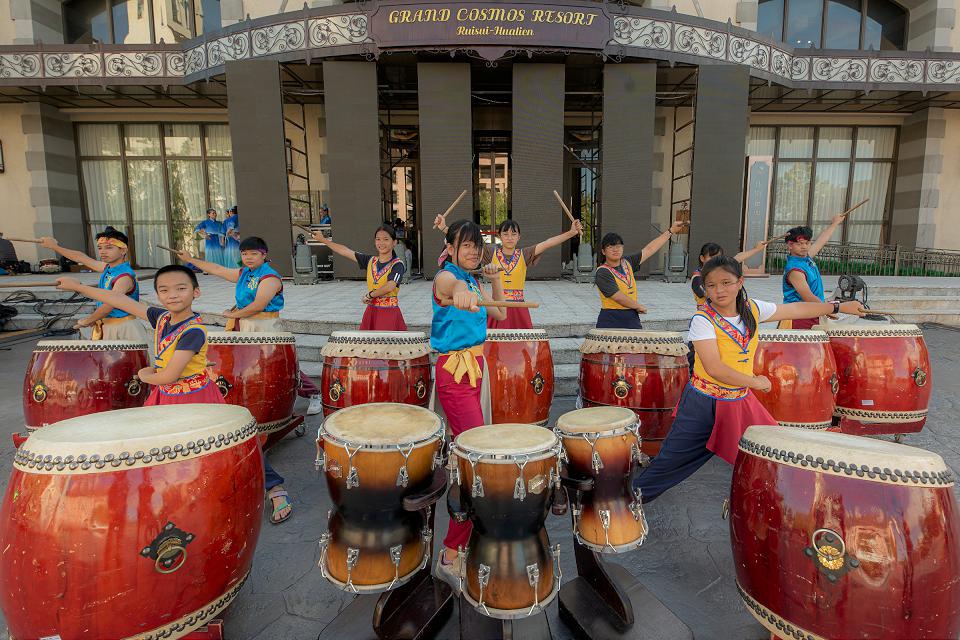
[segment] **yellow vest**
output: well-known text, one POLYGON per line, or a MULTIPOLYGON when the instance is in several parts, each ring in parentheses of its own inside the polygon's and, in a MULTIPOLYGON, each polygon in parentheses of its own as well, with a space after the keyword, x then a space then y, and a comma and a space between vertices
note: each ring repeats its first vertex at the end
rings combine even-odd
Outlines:
POLYGON ((154 366, 159 370, 167 367, 175 351, 180 338, 188 329, 199 328, 204 334, 205 339, 201 350, 192 357, 177 380, 182 380, 190 378, 206 371, 207 363, 206 350, 207 352, 206 329, 202 323, 199 315, 196 315, 165 338, 161 338, 163 332, 170 322, 170 312, 166 312, 158 320, 155 332, 155 351, 154 366))
MULTIPOLYGON (((372 256, 368 264, 367 271, 367 278, 368 292, 372 292, 384 285, 389 281, 389 275, 394 265, 401 262, 398 257, 390 261, 379 270, 375 270, 378 260, 377 256, 372 256)), ((392 291, 372 299, 371 304, 377 307, 397 307, 399 286, 392 291)))
MULTIPOLYGON (((709 304, 705 304, 693 317, 699 316, 708 320, 714 328, 721 360, 724 364, 738 372, 749 376, 753 375, 754 357, 758 343, 759 325, 759 312, 756 304, 750 300, 750 309, 758 328, 747 340, 733 325, 712 308, 709 304)), ((723 399, 733 399, 745 396, 748 390, 743 387, 731 387, 721 383, 707 373, 697 353, 695 360, 693 376, 690 381, 693 387, 706 394, 723 399)))
POLYGON ((492 262, 502 269, 500 276, 506 301, 524 301, 524 291, 527 267, 522 250, 516 247, 513 254, 509 259, 504 256, 502 249, 498 248, 494 253, 492 262))
MULTIPOLYGON (((637 299, 637 289, 632 267, 628 260, 622 260, 621 265, 624 269, 626 275, 622 275, 615 269, 611 268, 606 265, 600 265, 597 270, 604 269, 609 270, 614 277, 620 292, 635 300, 637 299)), ((598 289, 600 295, 601 305, 601 309, 626 309, 628 308, 607 297, 598 289)))

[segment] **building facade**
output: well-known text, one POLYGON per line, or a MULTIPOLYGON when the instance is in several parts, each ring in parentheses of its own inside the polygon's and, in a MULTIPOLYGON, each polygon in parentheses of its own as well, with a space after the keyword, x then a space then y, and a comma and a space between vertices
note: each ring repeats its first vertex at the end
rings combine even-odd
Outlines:
MULTIPOLYGON (((200 250, 196 226, 210 209, 239 206, 242 235, 261 235, 282 256, 302 224, 319 221, 321 203, 329 204, 335 238, 352 246, 369 247, 377 224, 399 220, 418 267, 432 274, 440 238, 431 227, 434 216, 468 190, 452 217, 471 217, 488 229, 509 216, 519 222, 525 238, 535 241, 569 226, 552 193, 555 189, 587 226, 582 241, 596 245, 604 232, 617 231, 634 248, 682 216, 692 221, 682 246, 696 253, 703 242, 715 241, 732 250, 804 223, 822 229, 834 214, 869 198, 834 239, 852 244, 960 249, 960 227, 954 213, 960 203, 960 37, 953 0, 692 0, 632 2, 399 0, 292 3, 282 0, 0 0, 0 200, 3 204, 1 231, 11 236, 55 235, 65 244, 92 248, 92 235, 108 223, 129 233, 139 266, 161 266, 170 258, 157 244, 200 250)), ((576 250, 576 242, 546 255, 532 275, 553 278, 576 250)), ((35 246, 17 246, 24 260, 42 259, 35 246)), ((360 275, 338 262, 338 276, 360 275)))

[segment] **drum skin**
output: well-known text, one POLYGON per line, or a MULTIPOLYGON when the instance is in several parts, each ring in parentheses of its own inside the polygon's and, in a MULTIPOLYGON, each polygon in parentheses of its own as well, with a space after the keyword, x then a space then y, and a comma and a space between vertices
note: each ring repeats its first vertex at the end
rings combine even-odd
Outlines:
MULTIPOLYGON (((548 339, 521 341, 489 339, 492 332, 488 331, 488 339, 484 344, 484 356, 491 379, 490 386, 493 424, 506 423, 546 424, 554 394, 554 374, 553 361, 548 339)), ((516 333, 504 329, 504 334, 516 333)))
POLYGON ((788 466, 740 450, 734 470, 730 502, 730 533, 738 587, 749 611, 779 638, 804 638, 884 640, 957 638, 960 633, 960 538, 960 528, 952 484, 941 487, 919 480, 896 483, 876 482, 865 477, 820 472, 814 465, 808 468, 788 466), (849 554, 842 573, 832 582, 811 548, 811 535, 821 527, 839 533, 849 554), (793 635, 784 623, 803 635, 793 635))
POLYGON ((228 333, 213 336, 208 344, 207 357, 210 369, 226 403, 246 407, 261 427, 279 426, 293 416, 298 382, 298 360, 292 334, 289 341, 282 341, 257 333, 237 334, 233 336, 228 333), (229 336, 228 341, 220 342, 220 336, 229 336))
POLYGON ((78 341, 62 341, 62 346, 53 346, 46 350, 41 345, 35 350, 28 366, 23 385, 23 407, 25 424, 29 430, 74 417, 107 411, 142 406, 148 394, 148 385, 141 383, 135 375, 149 363, 146 347, 120 350, 71 350, 71 344, 78 341))
POLYGON ((896 434, 920 432, 924 425, 933 385, 929 354, 922 336, 851 337, 831 334, 830 340, 837 366, 840 384, 836 402, 842 432, 857 435, 896 434), (871 422, 868 416, 874 412, 885 414, 890 417, 882 422, 871 422), (860 412, 867 412, 861 418, 856 417, 860 412))
POLYGON ((685 356, 673 356, 650 353, 624 354, 592 353, 582 354, 580 366, 580 391, 584 407, 599 406, 617 406, 629 408, 638 415, 643 452, 650 456, 657 454, 673 423, 673 411, 689 378, 689 366, 685 356))
POLYGON ((409 404, 424 407, 428 407, 432 372, 428 354, 408 360, 400 360, 360 357, 325 356, 321 379, 321 391, 325 416, 344 408, 367 403, 386 402, 409 404))
MULTIPOLYGON (((204 441, 203 451, 161 464, 145 464, 150 452, 131 465, 89 465, 91 470, 29 465, 30 439, 18 451, 0 514, 0 545, 7 551, 0 556, 0 603, 12 638, 27 640, 50 636, 66 640, 126 638, 153 632, 150 637, 179 638, 214 618, 235 598, 250 571, 262 521, 264 483, 262 458, 252 419, 246 427, 227 431, 230 440, 221 447, 204 441), (173 556, 169 574, 155 570, 156 560, 140 554, 163 532, 179 530, 191 536, 183 546, 188 554, 173 556)), ((188 451, 186 439, 169 441, 188 451)))
POLYGON ((828 341, 810 342, 765 341, 761 332, 754 363, 754 375, 767 377, 771 383, 771 390, 767 392, 754 391, 757 398, 777 421, 788 426, 825 429, 830 427, 833 416, 838 380, 833 352, 828 341))

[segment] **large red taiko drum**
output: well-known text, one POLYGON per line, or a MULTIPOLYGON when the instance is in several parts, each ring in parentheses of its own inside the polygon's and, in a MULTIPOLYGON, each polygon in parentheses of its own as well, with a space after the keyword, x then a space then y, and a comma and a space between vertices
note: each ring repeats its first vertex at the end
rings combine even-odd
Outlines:
POLYGON ((952 473, 939 455, 917 448, 851 435, 777 426, 752 426, 744 434, 734 469, 730 501, 730 533, 738 590, 748 610, 779 638, 914 640, 957 638, 960 633, 960 528, 952 473))
POLYGON ((148 394, 147 386, 138 379, 137 373, 148 364, 147 344, 129 341, 50 340, 37 342, 24 379, 23 390, 23 407, 26 428, 30 430, 71 418, 101 412, 142 406, 148 394))
POLYGON ((256 435, 256 424, 247 409, 226 405, 194 404, 141 407, 73 418, 35 431, 16 453, 0 516, 0 605, 13 639, 59 638, 63 640, 137 638, 180 638, 210 621, 233 601, 250 572, 261 525, 264 487, 262 455, 256 435))
POLYGON ((261 435, 268 434, 283 427, 293 416, 299 377, 299 369, 294 334, 285 332, 209 332, 207 358, 212 375, 226 403, 247 408, 257 422, 261 435))
POLYGON ((378 402, 399 403, 428 407, 432 380, 432 369, 429 358, 431 349, 429 341, 423 332, 390 331, 334 331, 320 352, 324 359, 321 380, 321 391, 325 416, 345 407, 378 402))
POLYGON ((754 374, 766 376, 771 381, 771 390, 767 392, 754 392, 759 401, 782 426, 824 430, 831 427, 835 404, 835 396, 839 387, 835 361, 827 333, 815 330, 760 330, 754 365, 754 374))
POLYGON ((580 393, 584 407, 599 406, 617 406, 632 409, 639 418, 643 452, 651 456, 657 455, 673 423, 673 411, 689 378, 689 366, 686 356, 688 349, 681 333, 610 329, 591 329, 580 349, 582 353, 579 376, 580 393))
POLYGON ((490 381, 492 424, 516 423, 546 425, 554 392, 554 377, 553 360, 546 331, 538 329, 488 329, 483 350, 490 381))
POLYGON ((895 325, 833 325, 824 328, 829 337, 837 366, 839 382, 835 413, 840 419, 840 431, 856 435, 897 434, 920 432, 925 424, 932 388, 932 372, 928 353, 921 330, 915 324, 895 325))

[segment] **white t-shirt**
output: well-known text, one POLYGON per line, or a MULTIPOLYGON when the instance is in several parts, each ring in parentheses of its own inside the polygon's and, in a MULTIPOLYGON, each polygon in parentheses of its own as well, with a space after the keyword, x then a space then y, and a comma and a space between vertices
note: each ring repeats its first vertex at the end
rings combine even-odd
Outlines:
MULTIPOLYGON (((700 340, 716 340, 716 333, 714 329, 714 325, 706 318, 700 315, 695 315, 691 321, 688 334, 688 340, 692 342, 700 340)), ((751 299, 757 306, 759 314, 759 322, 765 322, 777 311, 777 304, 759 300, 751 299)), ((745 326, 741 319, 740 315, 730 317, 724 316, 726 320, 736 327, 739 331, 745 331, 745 326)))

